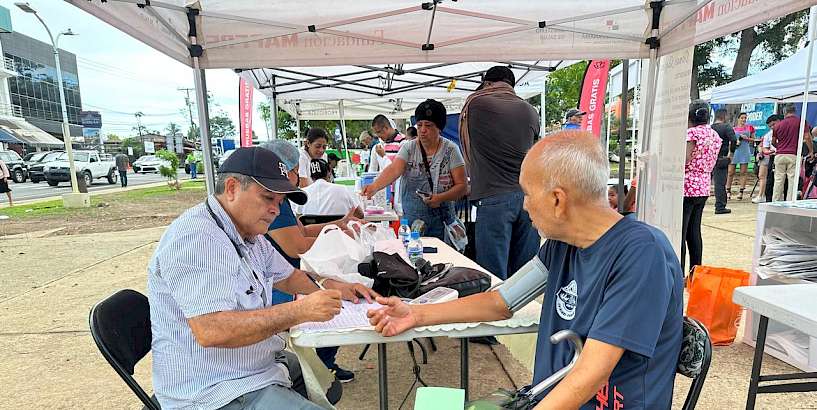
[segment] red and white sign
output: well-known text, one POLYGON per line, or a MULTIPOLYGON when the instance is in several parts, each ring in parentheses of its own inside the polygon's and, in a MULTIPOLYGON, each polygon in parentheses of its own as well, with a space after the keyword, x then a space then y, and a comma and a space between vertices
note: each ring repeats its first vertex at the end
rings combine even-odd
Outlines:
POLYGON ((253 97, 253 87, 242 78, 239 84, 239 116, 240 138, 240 147, 252 147, 252 119, 253 97))
POLYGON ((584 117, 580 129, 588 131, 598 138, 600 137, 601 127, 601 122, 604 115, 604 103, 610 66, 610 60, 591 60, 586 70, 582 85, 579 109, 587 113, 584 117))

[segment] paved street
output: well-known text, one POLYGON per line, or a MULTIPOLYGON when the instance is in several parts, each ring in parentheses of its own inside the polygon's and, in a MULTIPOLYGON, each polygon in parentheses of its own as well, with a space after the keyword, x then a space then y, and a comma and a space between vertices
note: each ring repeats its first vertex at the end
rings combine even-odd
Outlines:
MULTIPOLYGON (((36 184, 29 181, 22 183, 11 183, 10 187, 13 191, 13 197, 15 201, 21 201, 62 195, 71 191, 70 183, 66 182, 61 183, 56 187, 51 187, 44 181, 36 184)), ((137 174, 130 172, 128 174, 128 187, 164 181, 166 179, 157 173, 137 174)), ((95 192, 117 188, 121 186, 119 182, 115 184, 108 184, 106 179, 97 179, 89 189, 90 192, 95 192)), ((182 180, 190 177, 181 170, 179 177, 182 180)))

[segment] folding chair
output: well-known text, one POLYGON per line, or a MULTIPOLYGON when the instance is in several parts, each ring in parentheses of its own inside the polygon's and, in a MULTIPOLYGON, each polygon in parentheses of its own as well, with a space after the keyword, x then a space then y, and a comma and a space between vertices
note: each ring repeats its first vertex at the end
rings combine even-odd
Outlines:
POLYGON ((135 365, 150 351, 152 339, 148 298, 135 290, 125 289, 118 292, 96 304, 90 311, 89 320, 91 334, 96 344, 103 356, 144 405, 143 409, 154 410, 160 410, 160 406, 155 396, 149 396, 133 377, 135 365))
POLYGON ((684 410, 693 410, 696 405, 707 375, 711 360, 712 352, 712 343, 708 332, 704 325, 697 320, 689 317, 684 317, 683 328, 683 339, 676 372, 692 379, 692 383, 682 408, 684 410))

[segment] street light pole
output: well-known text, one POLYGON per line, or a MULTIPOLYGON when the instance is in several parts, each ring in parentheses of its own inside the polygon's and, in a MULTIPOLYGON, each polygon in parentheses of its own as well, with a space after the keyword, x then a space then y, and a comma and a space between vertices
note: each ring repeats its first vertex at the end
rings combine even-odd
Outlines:
POLYGON ((38 19, 45 29, 52 44, 55 62, 55 66, 61 106, 62 116, 62 126, 63 138, 69 164, 69 171, 72 189, 72 193, 77 194, 79 193, 71 141, 69 123, 60 63, 58 43, 61 35, 77 35, 69 29, 59 33, 55 39, 46 23, 28 3, 15 3, 16 6, 25 12, 32 14, 38 19))

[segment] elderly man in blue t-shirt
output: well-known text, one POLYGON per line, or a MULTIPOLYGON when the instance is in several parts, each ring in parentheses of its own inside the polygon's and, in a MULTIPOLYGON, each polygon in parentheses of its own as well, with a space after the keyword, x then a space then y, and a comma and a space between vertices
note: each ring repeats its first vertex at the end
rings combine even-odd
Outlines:
POLYGON ((536 409, 667 409, 671 407, 674 376, 682 339, 682 298, 683 286, 680 263, 665 235, 654 227, 620 215, 607 204, 606 185, 609 173, 608 161, 598 143, 588 132, 562 131, 536 143, 523 162, 520 182, 525 194, 525 207, 536 227, 547 241, 533 260, 497 290, 435 305, 407 305, 395 298, 377 298, 388 307, 368 312, 372 323, 385 336, 395 335, 414 327, 453 322, 473 322, 505 319, 538 294, 544 292, 533 383, 538 383, 567 365, 572 357, 571 349, 564 344, 550 345, 549 336, 563 329, 573 330, 585 340, 584 349, 576 365, 564 379, 541 397, 536 409))

